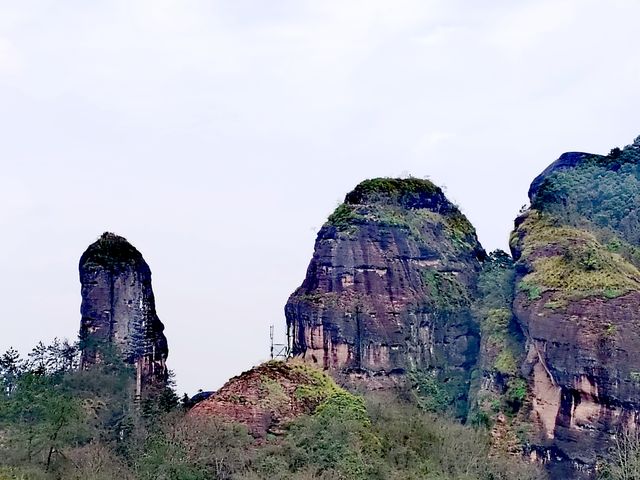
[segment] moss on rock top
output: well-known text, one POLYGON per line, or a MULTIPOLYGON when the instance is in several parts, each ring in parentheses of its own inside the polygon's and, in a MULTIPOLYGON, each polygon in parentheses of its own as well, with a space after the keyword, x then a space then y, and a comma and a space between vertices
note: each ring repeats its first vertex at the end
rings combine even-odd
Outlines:
POLYGON ((125 264, 134 264, 143 260, 142 254, 123 237, 110 232, 104 232, 97 241, 90 245, 83 254, 80 260, 80 268, 91 265, 100 266, 108 269, 112 269, 125 264))
POLYGON ((627 251, 623 247, 627 244, 615 236, 608 236, 596 228, 592 230, 587 225, 580 228, 565 224, 557 217, 534 210, 530 210, 512 237, 512 247, 519 258, 519 263, 526 273, 518 284, 518 290, 526 293, 530 300, 537 300, 545 292, 551 292, 550 308, 563 305, 566 300, 597 296, 613 298, 632 291, 640 290, 640 271, 630 260, 617 251, 627 251), (602 241, 603 236, 611 239, 607 244, 602 241))
POLYGON ((377 178, 365 180, 356 186, 354 190, 348 193, 345 198, 345 203, 354 205, 358 204, 381 203, 396 203, 407 208, 432 208, 436 205, 449 204, 441 189, 428 180, 409 177, 411 178, 377 178))
POLYGON ((409 178, 376 178, 363 181, 347 194, 344 201, 328 218, 327 225, 335 228, 340 231, 353 232, 362 226, 374 224, 379 226, 405 229, 414 239, 421 240, 424 236, 424 228, 444 229, 455 244, 462 249, 476 249, 478 244, 475 229, 458 207, 448 200, 441 189, 430 181, 411 177, 409 178))

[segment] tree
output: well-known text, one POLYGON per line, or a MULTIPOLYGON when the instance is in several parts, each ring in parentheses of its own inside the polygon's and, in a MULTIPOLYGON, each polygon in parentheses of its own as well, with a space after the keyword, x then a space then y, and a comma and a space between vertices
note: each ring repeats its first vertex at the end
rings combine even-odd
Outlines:
POLYGON ((61 449, 69 436, 73 436, 78 429, 75 421, 80 419, 81 413, 79 402, 52 377, 32 372, 25 372, 18 378, 12 395, 5 400, 0 409, 0 425, 7 441, 10 456, 18 460, 22 459, 28 463, 35 461, 42 463, 49 469, 54 458, 61 449))
POLYGON ((631 429, 625 428, 616 434, 613 440, 608 459, 604 463, 600 476, 601 479, 612 480, 640 480, 640 432, 636 429, 631 429))
POLYGON ((79 366, 79 352, 78 343, 69 343, 68 339, 64 339, 61 344, 58 353, 60 360, 61 367, 63 372, 69 372, 78 368, 79 366))
POLYGON ((33 372, 38 374, 43 375, 47 372, 48 350, 47 346, 42 341, 41 340, 32 350, 28 355, 28 369, 33 372))
POLYGON ((15 389, 16 383, 19 376, 25 368, 24 362, 20 357, 18 351, 11 347, 0 357, 0 377, 2 384, 2 389, 6 395, 11 395, 15 389))

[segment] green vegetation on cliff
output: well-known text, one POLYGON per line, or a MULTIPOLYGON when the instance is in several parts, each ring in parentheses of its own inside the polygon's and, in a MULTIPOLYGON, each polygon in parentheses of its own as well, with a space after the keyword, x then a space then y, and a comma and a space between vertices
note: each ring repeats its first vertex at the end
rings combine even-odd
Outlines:
POLYGON ((353 225, 360 223, 367 218, 362 215, 358 215, 356 207, 344 203, 339 205, 336 209, 328 218, 327 223, 335 227, 339 230, 346 230, 353 225))
MULTIPOLYGON (((318 412, 324 409, 330 409, 338 405, 345 407, 350 406, 354 412, 358 411, 365 407, 359 403, 359 399, 349 393, 337 384, 330 376, 316 368, 310 366, 301 361, 292 360, 288 362, 269 362, 272 363, 280 363, 283 367, 291 369, 296 374, 296 383, 295 396, 296 398, 317 406, 313 411, 318 412)), ((354 416, 359 416, 355 412, 354 416)))
POLYGON ((594 295, 614 298, 628 292, 640 289, 640 272, 637 267, 614 250, 621 250, 622 241, 611 241, 607 245, 598 240, 598 230, 594 232, 562 224, 560 220, 548 214, 530 210, 512 238, 512 246, 521 253, 521 261, 528 265, 529 271, 522 279, 518 286, 519 290, 525 292, 530 300, 537 300, 545 292, 552 292, 552 300, 549 304, 549 308, 558 308, 569 298, 581 298, 594 295))
MULTIPOLYGON (((353 190, 328 218, 327 224, 348 235, 352 235, 360 228, 370 225, 385 228, 397 228, 403 230, 421 245, 433 248, 435 232, 442 232, 448 238, 455 253, 477 248, 477 239, 474 227, 455 205, 447 200, 442 190, 429 181, 412 178, 402 179, 379 178, 363 181, 353 190)), ((482 256, 484 252, 477 252, 482 256)))
POLYGON ((437 312, 441 314, 458 311, 465 308, 468 308, 471 302, 470 293, 467 287, 464 286, 453 273, 447 272, 439 272, 435 270, 425 269, 421 273, 428 295, 428 299, 433 305, 437 312))
POLYGON ((447 213, 451 210, 458 210, 447 201, 441 189, 429 181, 413 178, 400 179, 394 178, 377 178, 364 181, 357 185, 355 189, 347 194, 344 202, 328 217, 328 224, 334 226, 340 230, 346 230, 350 227, 368 222, 378 223, 383 225, 404 227, 418 234, 425 221, 433 221, 435 213, 447 213), (419 212, 425 216, 410 214, 419 212), (429 210, 424 212, 420 210, 429 210))
POLYGON ((490 254, 484 264, 478 282, 478 297, 473 306, 474 314, 480 324, 481 332, 481 342, 478 362, 473 377, 470 389, 470 404, 468 420, 472 425, 482 425, 499 429, 501 433, 495 435, 494 448, 507 451, 520 451, 522 447, 517 435, 522 421, 520 417, 528 394, 528 385, 520 370, 524 355, 524 337, 512 311, 514 292, 515 269, 512 258, 504 252, 498 250, 490 254))
POLYGON ((611 299, 640 289, 640 252, 637 246, 640 240, 640 138, 622 150, 616 148, 607 156, 583 156, 575 165, 550 171, 533 193, 531 209, 519 220, 519 225, 512 235, 511 244, 526 272, 518 287, 531 301, 540 299, 545 292, 550 292, 551 298, 546 305, 552 309, 564 308, 567 300, 595 296, 611 299))
POLYGON ((616 232, 624 239, 633 244, 640 244, 640 136, 635 142, 622 150, 614 149, 609 156, 592 156, 573 168, 561 169, 550 174, 543 182, 532 202, 532 208, 551 214, 560 219, 563 223, 576 226, 583 226, 585 220, 600 228, 608 228, 616 232))
POLYGON ((417 369, 409 372, 408 377, 411 393, 412 402, 424 411, 436 414, 443 414, 450 418, 464 421, 468 413, 468 401, 469 383, 467 371, 447 369, 443 371, 422 369, 417 369))
POLYGON ((499 250, 491 253, 485 262, 478 281, 478 298, 474 305, 474 312, 480 323, 482 343, 482 368, 489 372, 493 371, 506 376, 516 376, 522 352, 522 335, 511 310, 514 292, 514 279, 515 273, 513 261, 506 253, 499 250))

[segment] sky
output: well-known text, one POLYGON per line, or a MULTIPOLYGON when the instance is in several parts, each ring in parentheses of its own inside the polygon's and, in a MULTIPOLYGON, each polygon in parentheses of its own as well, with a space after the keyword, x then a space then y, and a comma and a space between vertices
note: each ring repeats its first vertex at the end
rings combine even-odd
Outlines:
POLYGON ((632 0, 471 1, 439 0, 93 0, 0 0, 0 351, 12 346, 25 353, 40 340, 77 336, 80 319, 79 256, 104 230, 129 238, 151 266, 158 313, 165 325, 170 349, 168 365, 176 373, 179 393, 218 388, 229 378, 268 358, 270 325, 275 325, 278 340, 285 341, 284 303, 304 277, 318 229, 348 191, 364 178, 410 175, 435 181, 472 221, 486 250, 507 247, 508 235, 532 179, 564 151, 608 153, 611 148, 631 143, 640 133, 640 97, 639 2, 632 0))

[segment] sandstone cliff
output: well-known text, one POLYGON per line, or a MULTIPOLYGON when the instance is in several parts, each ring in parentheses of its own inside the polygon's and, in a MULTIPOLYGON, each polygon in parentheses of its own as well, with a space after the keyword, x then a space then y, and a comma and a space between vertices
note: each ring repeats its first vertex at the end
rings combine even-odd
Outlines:
POLYGON ((155 301, 151 284, 151 271, 139 251, 123 238, 111 233, 104 233, 96 242, 89 246, 80 259, 79 268, 82 295, 80 336, 82 349, 82 367, 87 368, 100 361, 101 355, 114 351, 127 363, 136 366, 138 381, 138 394, 149 384, 164 385, 167 379, 166 359, 168 354, 167 342, 163 332, 164 328, 155 311, 155 301))
POLYGON ((531 208, 518 218, 510 241, 516 265, 516 291, 514 311, 526 337, 526 356, 521 369, 529 384, 530 418, 534 427, 529 439, 537 456, 550 462, 553 478, 570 478, 592 474, 599 456, 605 454, 612 435, 621 427, 637 425, 640 408, 640 244, 640 141, 621 150, 615 149, 607 156, 584 154, 566 154, 534 181, 530 190, 531 208))
POLYGON ((371 375, 403 374, 415 370, 431 371, 442 385, 446 383, 459 410, 465 410, 470 370, 476 362, 479 339, 478 326, 471 312, 477 278, 485 253, 478 241, 474 229, 457 207, 447 200, 441 189, 428 181, 411 178, 367 180, 358 185, 330 217, 317 236, 314 253, 302 285, 290 297, 285 309, 293 356, 337 373, 357 373, 371 375))

